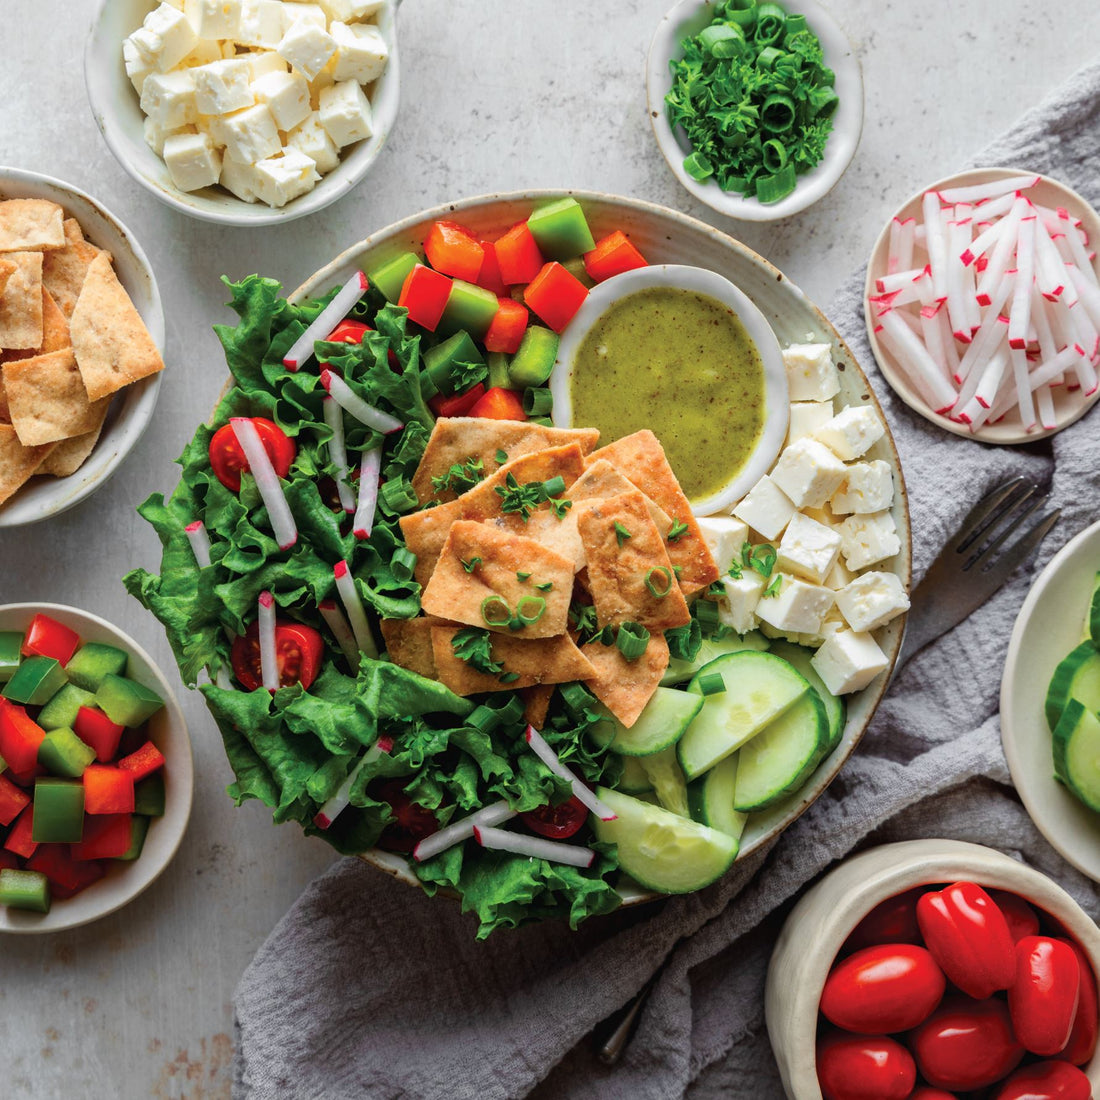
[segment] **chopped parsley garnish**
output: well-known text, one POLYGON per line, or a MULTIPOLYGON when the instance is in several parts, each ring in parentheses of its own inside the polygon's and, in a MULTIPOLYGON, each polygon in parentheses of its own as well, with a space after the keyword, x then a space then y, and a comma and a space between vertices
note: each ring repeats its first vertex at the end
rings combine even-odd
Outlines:
POLYGON ((460 495, 477 485, 484 478, 483 463, 480 458, 471 458, 465 463, 452 465, 446 473, 432 477, 432 483, 433 491, 438 494, 450 490, 460 495))
POLYGON ((472 627, 467 627, 457 632, 451 639, 452 648, 457 658, 464 661, 477 671, 487 674, 498 674, 504 666, 492 659, 491 638, 489 631, 472 627))
POLYGON ((675 520, 668 531, 666 537, 669 542, 674 542, 684 535, 689 529, 687 524, 679 520, 675 520))
POLYGON ((475 556, 470 559, 460 559, 460 562, 466 573, 473 573, 477 566, 481 564, 482 560, 479 556, 475 556))
POLYGON ((572 505, 572 500, 558 500, 550 498, 548 502, 557 519, 562 520, 564 519, 568 510, 572 505))
POLYGON ((728 570, 728 574, 731 578, 739 580, 743 578, 743 567, 741 563, 735 560, 731 562, 730 566, 728 570))
POLYGON ((552 580, 547 582, 538 583, 533 586, 538 590, 543 591, 549 591, 553 589, 553 584, 552 580))
POLYGON ((564 518, 565 509, 571 506, 571 502, 556 502, 551 499, 565 490, 565 481, 560 475, 545 481, 530 482, 520 485, 514 475, 510 473, 506 475, 505 486, 497 486, 494 491, 502 498, 502 512, 520 514, 525 523, 533 511, 542 503, 549 500, 558 519, 564 518))
POLYGON ((746 541, 742 546, 741 559, 744 567, 750 568, 766 579, 771 575, 777 560, 777 552, 773 546, 766 543, 755 546, 746 541))
POLYGON ((631 532, 622 525, 619 521, 615 521, 614 525, 614 529, 618 545, 621 548, 626 540, 632 537, 631 532))
POLYGON ((508 453, 501 449, 498 449, 495 454, 495 461, 500 465, 505 464, 508 460, 508 453))
POLYGON ((529 572, 517 571, 516 575, 517 579, 520 583, 524 583, 533 575, 529 572))
POLYGON ((782 575, 776 575, 769 584, 762 594, 763 598, 775 597, 779 593, 783 579, 782 575))

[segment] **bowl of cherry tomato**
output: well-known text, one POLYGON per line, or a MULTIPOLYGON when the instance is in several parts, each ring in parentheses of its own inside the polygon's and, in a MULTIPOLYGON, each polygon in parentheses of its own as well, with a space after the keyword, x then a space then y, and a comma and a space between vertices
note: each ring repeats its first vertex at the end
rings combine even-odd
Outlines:
POLYGON ((1097 974, 1100 969, 1100 928, 1061 887, 1039 872, 992 849, 952 840, 921 840, 880 846, 843 862, 802 897, 782 929, 769 966, 765 999, 767 1027, 787 1096, 795 1100, 937 1100, 976 1095, 995 1100, 1088 1100, 1100 1086, 1100 1058, 1097 1054, 1097 974))

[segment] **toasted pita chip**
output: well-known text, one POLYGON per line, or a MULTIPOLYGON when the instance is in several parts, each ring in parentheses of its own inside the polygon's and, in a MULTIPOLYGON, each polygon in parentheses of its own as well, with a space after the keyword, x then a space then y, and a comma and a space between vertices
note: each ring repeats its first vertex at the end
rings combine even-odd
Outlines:
POLYGON ((154 342, 127 293, 114 272, 107 254, 99 253, 90 265, 71 319, 71 338, 76 360, 90 400, 95 401, 114 393, 120 388, 163 370, 164 362, 154 342))
MULTIPOLYGON (((565 633, 573 581, 573 562, 544 547, 538 541, 474 521, 460 519, 451 526, 446 542, 420 601, 425 612, 454 621, 507 633, 519 638, 543 638, 565 633), (494 596, 498 611, 504 613, 499 601, 505 602, 514 622, 521 613, 533 618, 538 601, 543 601, 543 611, 537 620, 513 630, 509 623, 488 623, 482 612, 484 602, 494 596)), ((503 617, 490 611, 491 619, 503 617)))
POLYGON ((58 442, 36 473, 65 478, 78 470, 92 453, 99 439, 108 410, 109 399, 96 403, 95 407, 100 410, 100 422, 92 431, 58 442))
POLYGON ((556 684, 544 684, 526 688, 520 693, 525 703, 523 719, 526 723, 541 731, 545 723, 551 700, 556 689, 556 684))
POLYGON ((422 504, 430 500, 447 501, 454 499, 456 494, 448 489, 436 492, 431 479, 447 474, 452 466, 480 460, 483 476, 489 476, 502 465, 497 459, 497 453, 503 451, 508 462, 536 451, 578 443, 583 454, 588 454, 596 445, 600 433, 595 429, 561 429, 526 422, 464 417, 440 417, 436 422, 424 453, 412 480, 413 488, 422 504))
POLYGON ((42 341, 38 353, 43 354, 72 347, 68 320, 46 287, 43 284, 42 293, 43 330, 42 341))
POLYGON ((24 446, 34 446, 55 442, 94 431, 101 425, 106 411, 107 399, 94 403, 88 400, 72 349, 61 350, 6 364, 1 368, 12 424, 24 446))
POLYGON ((44 254, 43 269, 43 282, 67 318, 71 318, 89 267, 101 250, 85 240, 76 219, 67 219, 64 223, 66 243, 64 247, 44 254))
POLYGON ((39 251, 62 248, 65 242, 63 223, 64 213, 60 206, 48 200, 38 199, 10 199, 0 202, 0 252, 25 251, 39 251))
POLYGON ((12 426, 0 424, 0 504, 6 502, 33 474, 51 450, 53 445, 26 447, 21 444, 12 426))
POLYGON ((578 503, 578 528, 586 555, 589 587, 599 623, 616 625, 633 620, 654 632, 681 626, 691 619, 684 595, 677 585, 662 535, 650 516, 643 494, 635 490, 626 494, 578 503), (650 577, 655 588, 666 593, 658 598, 647 588, 646 579, 650 577))
POLYGON ((27 251, 11 253, 8 258, 16 265, 16 271, 11 274, 0 297, 0 349, 36 349, 41 346, 43 333, 42 314, 42 277, 43 253, 27 251))
POLYGON ((662 634, 654 634, 650 639, 644 654, 634 662, 627 660, 616 645, 605 646, 599 640, 588 643, 580 649, 597 670, 597 675, 585 682, 595 695, 625 727, 630 728, 634 724, 657 687, 669 663, 669 648, 662 634))
POLYGON ((687 525, 688 530, 675 539, 667 542, 667 551, 672 562, 680 567, 679 582, 684 593, 690 595, 719 578, 719 571, 703 538, 689 504, 656 436, 646 428, 595 451, 586 459, 586 466, 605 458, 638 488, 650 496, 673 520, 687 525))
POLYGON ((17 265, 9 259, 0 256, 0 296, 2 296, 5 288, 9 279, 17 271, 17 265))
POLYGON ((436 626, 431 629, 434 657, 440 681, 459 695, 508 690, 516 690, 540 684, 561 683, 587 679, 595 676, 595 669, 567 634, 549 638, 525 640, 501 634, 490 635, 492 659, 503 666, 498 674, 481 673, 453 653, 452 638, 462 627, 436 626), (501 683, 500 677, 515 674, 516 678, 501 683))
POLYGON ((412 619, 380 619, 380 627, 390 660, 395 664, 432 679, 438 679, 433 653, 431 631, 433 625, 439 625, 439 620, 431 617, 421 617, 412 619))
MULTIPOLYGON (((0 423, 6 423, 10 424, 10 411, 8 405, 6 394, 2 378, 2 371, 0 371, 0 423)), ((0 358, 0 367, 4 361, 0 358)))

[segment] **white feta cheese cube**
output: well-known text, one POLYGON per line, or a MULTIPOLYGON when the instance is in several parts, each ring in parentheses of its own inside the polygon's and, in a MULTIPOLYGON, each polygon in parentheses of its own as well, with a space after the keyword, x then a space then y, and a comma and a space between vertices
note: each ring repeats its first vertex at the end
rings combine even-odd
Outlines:
POLYGON ((894 521, 889 510, 865 515, 850 515, 841 526, 842 544, 841 551, 848 569, 857 570, 892 557, 900 551, 900 542, 894 521))
POLYGON ((742 546, 748 539, 748 527, 744 522, 731 516, 707 516, 698 518, 697 522, 704 541, 714 558, 720 574, 726 574, 732 562, 739 558, 742 546))
POLYGON ((909 608, 910 602, 898 577, 894 573, 870 571, 860 575, 836 593, 836 603, 851 629, 858 632, 869 632, 881 627, 909 608))
POLYGON ((195 84, 191 70, 178 70, 170 73, 152 73, 145 79, 141 95, 140 107, 162 130, 173 130, 195 122, 198 116, 195 84))
POLYGON ((125 70, 134 88, 140 97, 144 83, 149 74, 154 71, 154 65, 132 36, 123 41, 123 55, 125 70))
POLYGON ((842 460, 850 461, 861 456, 885 434, 885 427, 876 410, 868 404, 844 408, 824 424, 815 429, 812 434, 815 438, 824 443, 842 460))
POLYGON ((795 513, 788 525, 778 549, 777 564, 782 571, 793 573, 821 585, 839 557, 842 539, 837 531, 802 514, 795 513))
POLYGON ((802 514, 828 527, 837 527, 842 521, 843 517, 839 518, 835 517, 827 503, 817 507, 812 507, 801 509, 802 514))
POLYGON ((832 510, 838 514, 868 514, 889 508, 893 501, 894 493, 892 474, 889 464, 881 459, 868 462, 858 462, 848 465, 844 481, 833 495, 830 502, 832 510))
POLYGON ((320 4, 309 2, 298 2, 298 0, 284 0, 283 7, 284 33, 299 19, 303 19, 324 29, 328 29, 328 17, 320 4))
POLYGON ((306 20, 298 20, 285 33, 275 48, 278 54, 294 68, 309 80, 317 76, 336 52, 336 43, 332 36, 324 29, 306 20))
POLYGON ((290 201, 311 190, 320 177, 311 158, 294 149, 284 150, 282 155, 260 161, 255 166, 255 184, 258 197, 270 206, 281 207, 290 201))
POLYGON ((792 345, 782 352, 787 374, 789 397, 792 402, 810 401, 819 402, 828 401, 839 392, 839 376, 832 359, 832 345, 823 343, 792 345))
POLYGON ((319 114, 315 111, 288 132, 287 146, 296 149, 313 160, 319 173, 323 175, 333 170, 339 163, 339 151, 321 124, 319 114))
POLYGON ((765 579, 758 573, 752 570, 744 570, 741 578, 733 578, 726 575, 720 579, 725 591, 718 603, 718 616, 720 623, 730 627, 740 634, 745 634, 756 627, 755 613, 766 584, 765 579))
POLYGON ((811 659, 811 664, 832 694, 839 695, 859 690, 865 687, 888 666, 887 658, 870 634, 845 630, 830 634, 811 659))
POLYGON ((190 192, 217 183, 221 174, 222 156, 209 134, 197 132, 170 135, 164 141, 163 156, 174 183, 180 190, 190 192))
POLYGON ((809 435, 833 418, 833 407, 831 402, 802 401, 790 403, 787 444, 809 435))
POLYGON ((256 101, 267 105, 280 131, 289 131, 311 114, 308 82, 298 73, 275 73, 264 74, 252 83, 251 91, 256 101))
POLYGON ((236 38, 237 42, 246 46, 267 49, 275 49, 283 37, 284 27, 282 4, 277 0, 242 0, 239 28, 236 38))
POLYGON ((197 128, 191 124, 178 129, 167 130, 157 125, 154 119, 147 117, 143 123, 143 135, 147 144, 159 156, 163 156, 164 142, 171 135, 184 133, 197 133, 197 128))
POLYGON ((159 72, 168 72, 174 69, 195 46, 198 38, 192 25, 183 12, 167 3, 162 3, 145 17, 142 28, 131 36, 152 61, 159 72))
POLYGON ((368 84, 382 75, 388 62, 388 48, 378 28, 371 24, 346 24, 335 20, 330 27, 330 33, 337 46, 336 61, 334 76, 337 81, 354 80, 362 84, 368 84))
POLYGON ((331 20, 347 23, 359 20, 365 20, 377 14, 384 6, 384 0, 319 0, 320 4, 331 20))
POLYGON ((792 443, 785 448, 770 475, 775 482, 798 508, 821 506, 830 498, 844 479, 846 467, 825 445, 811 438, 805 437, 792 443))
POLYGON ((732 514, 766 539, 771 540, 779 536, 795 513, 795 506, 769 475, 764 475, 741 501, 733 508, 732 514))
POLYGON ((764 591, 772 591, 772 595, 763 595, 756 608, 756 614, 762 623, 767 623, 785 635, 798 634, 819 636, 826 615, 834 604, 834 592, 820 585, 808 583, 788 573, 774 572, 764 591), (778 578, 778 586, 773 586, 778 578))
POLYGON ((250 86, 250 67, 244 59, 226 60, 222 59, 193 69, 196 91, 196 104, 200 115, 224 115, 251 105, 257 100, 250 86))
POLYGON ((824 582, 826 586, 834 590, 839 590, 849 583, 857 575, 846 567, 842 558, 838 558, 829 573, 826 577, 824 582))
POLYGON ((200 38, 217 39, 236 39, 240 32, 242 5, 241 0, 184 0, 184 10, 200 38))
POLYGON ((285 73, 289 72, 289 65, 273 50, 264 50, 260 51, 254 51, 238 56, 248 63, 250 71, 250 82, 254 81, 265 74, 273 72, 280 72, 285 73))
POLYGON ((340 148, 371 136, 373 132, 370 104, 359 84, 353 81, 335 83, 321 91, 319 98, 319 114, 322 125, 337 147, 340 148))
POLYGON ((222 60, 226 57, 223 46, 219 41, 212 39, 199 39, 193 49, 180 63, 179 68, 192 68, 222 60))
POLYGON ((227 116, 217 116, 212 125, 212 132, 216 140, 226 148, 226 155, 241 163, 254 164, 279 152, 282 146, 273 116, 265 104, 256 104, 227 116))
POLYGON ((241 163, 226 155, 223 159, 220 180, 220 184, 236 196, 246 202, 251 203, 258 201, 258 195, 256 189, 255 167, 250 164, 241 163))

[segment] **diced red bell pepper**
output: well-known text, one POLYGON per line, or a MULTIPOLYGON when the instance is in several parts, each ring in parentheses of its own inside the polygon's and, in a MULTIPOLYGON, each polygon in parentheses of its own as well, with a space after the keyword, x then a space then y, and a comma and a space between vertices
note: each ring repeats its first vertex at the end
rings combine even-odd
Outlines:
POLYGON ((454 222, 441 220, 433 223, 424 242, 425 253, 430 264, 437 271, 470 282, 476 282, 482 266, 484 255, 483 246, 462 226, 454 222))
POLYGON ((119 760, 117 765, 120 769, 130 773, 136 782, 163 767, 165 763, 165 757, 151 741, 146 741, 140 748, 119 760))
POLYGON ((132 813, 134 808, 134 773, 112 765, 90 764, 84 769, 83 780, 85 800, 85 813, 89 815, 106 815, 132 813))
POLYGON ((437 394, 429 400, 428 404, 437 417, 452 417, 467 416, 471 408, 485 394, 485 387, 483 383, 477 383, 461 394, 449 395, 437 394))
POLYGON ((552 261, 544 266, 526 288, 524 295, 525 302, 550 328, 559 333, 563 331, 587 298, 589 291, 580 281, 558 262, 552 261))
POLYGON ((1015 948, 1004 916, 986 892, 975 883, 959 882, 938 891, 924 893, 917 902, 917 919, 925 944, 950 981, 972 998, 984 1001, 995 992, 1012 987, 1016 976, 1015 948))
POLYGON ((81 706, 74 721, 73 730, 81 740, 95 750, 97 760, 101 763, 107 763, 113 759, 118 751, 120 740, 125 727, 111 721, 105 713, 94 707, 81 706))
POLYGON ((489 290, 500 296, 506 294, 506 285, 502 279, 494 241, 479 240, 484 253, 482 264, 478 277, 475 281, 477 285, 489 290))
POLYGON ((45 767, 36 763, 34 767, 23 772, 16 772, 10 769, 5 773, 16 785, 24 789, 29 790, 33 788, 35 779, 48 774, 45 767))
POLYGON ((71 856, 74 861, 81 861, 112 858, 117 858, 123 855, 129 850, 132 840, 132 813, 118 813, 85 818, 83 841, 71 845, 71 856))
POLYGON ((30 718, 22 707, 0 700, 0 754, 14 774, 29 772, 36 766, 39 748, 45 736, 45 731, 30 718))
POLYGON ((507 420, 524 420, 528 418, 523 408, 521 394, 501 387, 492 387, 484 395, 471 409, 469 415, 473 417, 507 420))
POLYGON ((44 843, 39 845, 33 856, 27 861, 26 869, 44 873, 50 883, 51 895, 56 898, 70 898, 92 883, 103 877, 105 869, 98 861, 75 861, 72 857, 68 845, 56 843, 44 843))
POLYGON ((26 806, 30 802, 30 798, 26 792, 8 779, 6 775, 0 774, 0 825, 6 826, 10 824, 26 806))
POLYGON ((546 262, 525 220, 515 225, 494 242, 496 257, 502 281, 508 286, 529 283, 538 273, 546 262))
POLYGON ((80 636, 70 628, 50 617, 41 613, 35 615, 27 631, 22 644, 21 651, 24 656, 32 656, 36 655, 54 658, 63 665, 67 664, 80 644, 80 636))
POLYGON ((27 858, 33 854, 38 845, 32 838, 33 822, 33 802, 26 807, 15 821, 4 843, 4 848, 16 855, 27 858))
POLYGON ((421 264, 416 264, 406 277, 397 304, 407 309, 409 320, 430 331, 436 330, 451 292, 452 282, 449 277, 421 264))
POLYGON ((1073 950, 1063 941, 1048 936, 1026 936, 1015 946, 1016 980, 1007 993, 1014 1033, 1027 1050, 1044 1057, 1055 1055, 1065 1047, 1069 1040, 1078 1005, 1080 984, 1080 968, 1073 950))
POLYGON ((647 261, 621 230, 616 230, 597 242, 594 249, 583 255, 584 265, 589 277, 598 283, 629 270, 647 266, 647 261))
POLYGON ((500 298, 497 311, 484 337, 484 344, 487 351, 514 355, 519 347, 529 322, 529 311, 523 304, 510 298, 500 298))
POLYGON ((1079 964, 1081 981, 1078 1007, 1068 1043, 1056 1056, 1059 1060, 1067 1061, 1075 1065, 1082 1065, 1091 1060, 1095 1051, 1100 1027, 1100 998, 1098 998, 1097 981, 1091 962, 1081 947, 1074 940, 1066 939, 1065 943, 1074 951, 1079 964))

